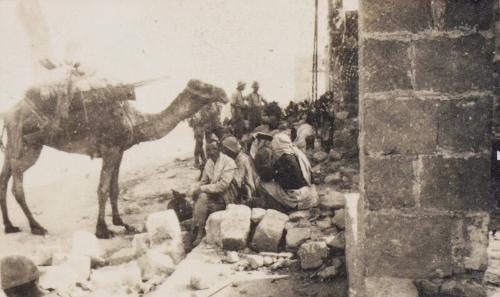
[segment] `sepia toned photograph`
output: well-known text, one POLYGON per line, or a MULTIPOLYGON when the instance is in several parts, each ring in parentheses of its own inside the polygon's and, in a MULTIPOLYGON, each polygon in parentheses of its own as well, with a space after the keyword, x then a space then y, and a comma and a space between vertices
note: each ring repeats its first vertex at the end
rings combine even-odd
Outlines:
POLYGON ((234 297, 500 297, 500 195, 500 74, 500 0, 0 0, 0 297, 234 297))

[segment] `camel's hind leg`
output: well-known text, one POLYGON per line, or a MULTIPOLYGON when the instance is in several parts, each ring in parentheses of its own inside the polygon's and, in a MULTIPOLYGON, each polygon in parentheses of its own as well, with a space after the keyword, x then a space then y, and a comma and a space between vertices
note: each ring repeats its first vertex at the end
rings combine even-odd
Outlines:
POLYGON ((23 185, 23 180, 24 172, 35 164, 39 157, 43 146, 32 146, 24 145, 22 154, 18 157, 11 160, 13 180, 12 192, 21 208, 28 219, 32 234, 39 235, 45 235, 47 232, 34 218, 27 204, 25 199, 25 195, 23 185))
POLYGON ((12 174, 11 166, 7 155, 4 160, 3 166, 0 175, 0 206, 2 214, 5 233, 13 233, 20 232, 19 228, 14 226, 11 222, 8 215, 7 203, 6 199, 8 182, 12 174))

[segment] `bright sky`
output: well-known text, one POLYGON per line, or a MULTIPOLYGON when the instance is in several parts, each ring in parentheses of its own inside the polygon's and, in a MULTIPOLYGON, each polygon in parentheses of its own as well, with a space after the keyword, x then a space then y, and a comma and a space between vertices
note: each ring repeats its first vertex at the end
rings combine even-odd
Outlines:
MULTIPOLYGON (((165 76, 170 79, 137 90, 138 100, 133 104, 143 111, 154 112, 164 108, 184 87, 189 79, 198 78, 224 88, 228 95, 232 93, 238 80, 259 81, 265 98, 279 101, 283 105, 293 98, 294 90, 295 63, 297 56, 312 55, 314 8, 314 0, 167 0, 42 0, 40 4, 43 18, 49 31, 48 47, 52 54, 53 59, 61 61, 68 58, 80 61, 106 76, 116 79, 131 82, 165 76)), ((0 65, 0 112, 6 110, 21 98, 24 89, 35 81, 38 72, 34 70, 36 46, 31 46, 18 11, 18 0, 0 0, 0 65)), ((46 174, 48 167, 53 175, 83 173, 89 158, 64 154, 48 149, 43 152, 42 159, 31 174, 35 177, 46 174)), ((132 167, 142 164, 146 155, 154 162, 158 155, 172 154, 173 149, 166 145, 175 137, 178 150, 182 146, 178 140, 182 136, 192 141, 189 130, 181 127, 185 132, 174 131, 160 142, 142 145, 128 152, 123 166, 132 167)), ((327 0, 320 0, 319 37, 319 52, 322 53, 327 40, 327 0)), ((93 161, 89 173, 97 170, 100 162, 93 161)), ((32 26, 33 31, 41 30, 39 26, 32 26)))

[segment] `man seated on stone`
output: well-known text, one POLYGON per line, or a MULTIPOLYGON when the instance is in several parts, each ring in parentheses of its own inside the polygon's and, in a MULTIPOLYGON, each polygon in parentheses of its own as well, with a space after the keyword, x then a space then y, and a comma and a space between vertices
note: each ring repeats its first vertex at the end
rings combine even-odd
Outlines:
POLYGON ((203 172, 200 183, 192 189, 192 196, 195 201, 193 213, 193 239, 194 237, 193 247, 200 243, 205 234, 205 225, 208 215, 216 211, 223 210, 230 203, 234 203, 237 196, 237 188, 234 180, 235 172, 237 167, 233 159, 222 153, 220 151, 218 142, 211 142, 206 145, 206 150, 208 159, 203 172))
POLYGON ((253 201, 257 194, 257 187, 260 181, 255 169, 253 162, 249 155, 248 155, 242 151, 241 146, 238 141, 233 135, 223 140, 222 145, 223 152, 235 161, 237 168, 235 172, 234 178, 239 190, 238 200, 235 202, 252 206, 253 201))
POLYGON ((273 177, 273 182, 263 182, 260 191, 264 197, 268 208, 273 208, 283 212, 289 212, 303 209, 307 209, 317 205, 318 201, 318 196, 312 181, 312 171, 310 163, 304 153, 293 144, 289 136, 284 133, 279 133, 274 135, 271 144, 274 162, 273 167, 274 176, 273 177))

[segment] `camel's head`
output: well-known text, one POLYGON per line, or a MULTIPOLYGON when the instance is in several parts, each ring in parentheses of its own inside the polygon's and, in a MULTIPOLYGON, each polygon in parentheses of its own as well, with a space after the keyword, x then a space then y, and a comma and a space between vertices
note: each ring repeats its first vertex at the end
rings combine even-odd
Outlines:
POLYGON ((198 80, 190 80, 187 85, 186 90, 192 94, 197 96, 202 99, 207 100, 207 103, 216 103, 214 102, 226 103, 229 101, 227 95, 223 89, 210 84, 204 83, 198 80))

